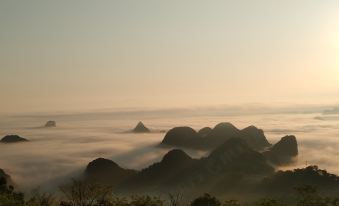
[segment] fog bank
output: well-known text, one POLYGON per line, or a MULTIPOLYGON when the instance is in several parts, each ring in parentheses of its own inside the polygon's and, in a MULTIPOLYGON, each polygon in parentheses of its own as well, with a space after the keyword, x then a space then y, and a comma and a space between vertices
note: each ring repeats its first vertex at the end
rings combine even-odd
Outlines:
MULTIPOLYGON (((82 173, 88 162, 98 157, 110 158, 122 166, 135 169, 139 169, 158 161, 169 149, 155 147, 161 141, 165 134, 158 132, 146 134, 135 134, 126 132, 133 128, 141 119, 146 126, 156 131, 167 130, 175 126, 190 126, 197 129, 207 126, 212 127, 218 123, 227 121, 232 123, 240 129, 252 125, 264 129, 266 136, 271 143, 278 141, 282 136, 292 134, 298 137, 300 153, 297 164, 286 168, 302 167, 308 164, 317 164, 322 168, 339 175, 339 164, 336 160, 339 156, 339 117, 332 113, 329 120, 319 107, 312 109, 289 109, 273 111, 261 109, 257 110, 228 108, 224 109, 216 108, 209 110, 164 110, 160 111, 100 112, 69 114, 57 114, 2 116, 0 120, 0 137, 10 134, 17 134, 30 140, 30 142, 14 144, 0 144, 0 167, 7 171, 21 190, 30 190, 39 186, 43 189, 54 189, 64 181, 77 176, 82 173), (49 119, 57 120, 57 128, 46 128, 40 127, 49 119)), ((200 151, 186 151, 194 157, 200 157, 207 153, 200 151)))

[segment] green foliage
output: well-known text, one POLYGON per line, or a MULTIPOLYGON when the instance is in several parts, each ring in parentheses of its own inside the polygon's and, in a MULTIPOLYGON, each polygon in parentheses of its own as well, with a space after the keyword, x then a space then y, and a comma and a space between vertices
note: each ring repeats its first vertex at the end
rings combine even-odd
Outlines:
POLYGON ((13 187, 5 185, 3 185, 1 186, 0 195, 0 206, 23 206, 24 204, 24 197, 23 193, 21 193, 15 192, 13 187))
POLYGON ((97 202, 98 203, 94 205, 96 206, 163 206, 164 204, 162 200, 156 197, 146 196, 132 196, 130 199, 117 197, 109 199, 102 200, 97 202))
POLYGON ((339 177, 336 175, 328 173, 326 170, 319 169, 317 166, 313 165, 314 166, 309 166, 305 168, 301 168, 295 169, 291 171, 290 170, 284 171, 280 171, 276 172, 273 176, 264 179, 263 183, 265 190, 271 194, 275 193, 279 194, 284 193, 288 193, 292 191, 293 187, 303 185, 310 185, 317 186, 318 190, 325 191, 329 194, 333 193, 337 190, 339 183, 339 177))
POLYGON ((1 169, 0 171, 1 174, 0 179, 0 206, 23 206, 24 204, 24 197, 23 193, 15 192, 13 187, 12 186, 8 186, 7 183, 5 176, 5 174, 1 169))
POLYGON ((0 206, 23 206, 24 204, 23 200, 19 198, 19 199, 11 195, 8 195, 0 194, 0 206))
MULTIPOLYGON (((110 187, 77 180, 73 180, 71 184, 63 186, 60 189, 64 195, 67 201, 63 201, 60 205, 63 206, 163 206, 163 201, 156 197, 146 196, 133 196, 129 199, 117 197, 114 198, 112 194, 112 188, 110 187)), ((41 199, 44 199, 51 197, 46 195, 42 196, 41 195, 37 197, 45 197, 41 199)), ((36 205, 39 206, 51 206, 49 205, 36 205)), ((53 198, 48 199, 53 201, 53 198)))
POLYGON ((99 201, 99 204, 97 205, 104 206, 129 206, 129 203, 127 198, 123 197, 112 197, 112 198, 104 200, 99 201))
POLYGON ((220 201, 216 198, 206 193, 202 196, 197 198, 198 199, 193 200, 193 202, 189 205, 194 206, 221 206, 221 205, 220 201))
MULTIPOLYGON (((85 182, 73 180, 72 183, 60 188, 64 195, 61 202, 52 194, 39 192, 39 190, 34 190, 30 198, 25 201, 23 193, 16 192, 12 186, 8 186, 5 184, 0 185, 0 206, 164 206, 165 202, 158 197, 146 195, 139 195, 128 197, 122 197, 114 196, 111 188, 85 182)), ((319 194, 316 187, 305 185, 304 186, 296 187, 295 190, 298 196, 297 200, 285 205, 292 206, 339 206, 339 198, 333 197, 325 197, 319 194)), ((209 194, 205 194, 193 200, 189 205, 192 206, 241 206, 238 200, 228 200, 222 203, 215 197, 209 194)), ((264 198, 249 205, 262 206, 284 206, 285 204, 274 199, 268 198, 264 198)), ((186 205, 181 202, 183 198, 182 194, 170 194, 167 205, 172 206, 186 205)))
POLYGON ((238 200, 226 200, 223 205, 224 206, 240 206, 240 204, 238 200))
POLYGON ((145 196, 133 196, 129 204, 129 206, 161 206, 163 205, 163 201, 157 197, 145 196))
POLYGON ((259 206, 283 206, 283 204, 274 199, 268 198, 262 198, 264 199, 260 199, 257 203, 256 205, 259 206))
POLYGON ((172 206, 178 206, 180 202, 181 200, 182 202, 183 196, 183 195, 179 193, 175 193, 177 194, 169 194, 169 198, 170 204, 172 206))
POLYGON ((112 189, 108 186, 104 186, 87 182, 76 180, 72 180, 71 184, 60 187, 60 189, 64 195, 67 200, 67 201, 62 203, 63 205, 78 206, 95 206, 102 202, 107 202, 106 200, 112 193, 112 189))
POLYGON ((39 193, 41 192, 37 189, 32 192, 32 196, 26 201, 26 206, 52 206, 57 205, 55 197, 52 194, 48 193, 39 193))
POLYGON ((308 185, 304 185, 304 186, 297 187, 295 188, 298 193, 300 197, 298 203, 297 201, 297 206, 327 206, 328 204, 329 198, 324 198, 319 195, 316 188, 312 186, 308 185))
POLYGON ((295 188, 297 192, 299 195, 299 199, 297 203, 297 206, 339 206, 339 198, 333 197, 324 197, 319 194, 317 190, 314 186, 306 185, 298 187, 295 188))

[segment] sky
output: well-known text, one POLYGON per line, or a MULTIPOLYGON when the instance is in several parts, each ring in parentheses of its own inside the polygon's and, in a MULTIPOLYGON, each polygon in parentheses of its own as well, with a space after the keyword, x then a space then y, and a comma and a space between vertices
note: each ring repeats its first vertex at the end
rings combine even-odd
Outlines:
POLYGON ((273 0, 205 1, 181 1, 135 0, 113 1, 61 0, 57 1, 43 0, 0 0, 0 113, 77 110, 82 109, 141 107, 183 107, 211 105, 251 103, 264 103, 273 104, 279 102, 319 104, 317 103, 339 104, 339 1, 291 0, 277 1, 273 0))

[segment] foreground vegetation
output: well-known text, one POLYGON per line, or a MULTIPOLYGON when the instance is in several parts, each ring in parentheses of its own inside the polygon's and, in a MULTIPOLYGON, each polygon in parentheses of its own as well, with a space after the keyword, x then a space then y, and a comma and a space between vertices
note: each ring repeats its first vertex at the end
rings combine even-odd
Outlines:
POLYGON ((8 186, 4 180, 0 180, 0 206, 166 206, 164 205, 173 206, 247 206, 314 206, 339 206, 339 198, 331 197, 327 197, 320 195, 315 187, 306 185, 295 188, 296 200, 292 202, 286 202, 269 198, 265 198, 249 203, 243 202, 241 203, 237 200, 221 200, 209 194, 205 194, 190 201, 185 201, 182 195, 178 194, 174 195, 170 193, 167 198, 163 198, 144 195, 125 197, 121 197, 113 195, 111 188, 74 180, 72 183, 66 186, 60 187, 60 190, 62 195, 57 197, 55 195, 47 193, 42 193, 37 190, 32 193, 29 197, 25 198, 24 193, 16 192, 12 186, 8 186))

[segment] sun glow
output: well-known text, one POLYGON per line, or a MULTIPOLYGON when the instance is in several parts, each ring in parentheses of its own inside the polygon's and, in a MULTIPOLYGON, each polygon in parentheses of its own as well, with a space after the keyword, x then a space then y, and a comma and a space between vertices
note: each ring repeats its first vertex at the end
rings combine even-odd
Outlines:
POLYGON ((334 35, 333 38, 333 58, 335 62, 333 69, 337 79, 339 80, 339 22, 339 17, 338 17, 336 22, 334 35))

